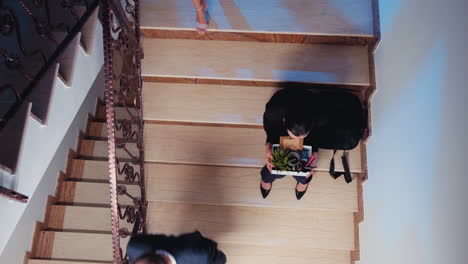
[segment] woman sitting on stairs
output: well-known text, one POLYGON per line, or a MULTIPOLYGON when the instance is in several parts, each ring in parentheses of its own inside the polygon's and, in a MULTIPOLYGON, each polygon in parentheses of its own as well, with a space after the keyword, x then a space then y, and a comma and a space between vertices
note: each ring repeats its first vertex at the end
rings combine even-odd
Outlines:
MULTIPOLYGON (((316 92, 299 89, 283 89, 274 94, 268 103, 267 102, 263 119, 264 127, 267 137, 265 147, 265 154, 266 164, 261 171, 261 181, 260 188, 263 199, 268 196, 272 188, 272 183, 277 179, 285 177, 285 175, 280 175, 272 174, 273 165, 272 162, 272 145, 280 143, 280 137, 284 136, 288 136, 295 139, 303 139, 305 145, 312 146, 312 151, 315 158, 312 167, 314 169, 318 154, 318 148, 314 146, 313 140, 316 135, 316 131, 322 124, 324 119, 324 115, 318 111, 324 108, 320 106, 320 101, 317 99, 316 92)), ((309 183, 312 180, 313 170, 306 177, 300 176, 294 176, 297 182, 295 190, 296 199, 300 200, 307 190, 309 183)))

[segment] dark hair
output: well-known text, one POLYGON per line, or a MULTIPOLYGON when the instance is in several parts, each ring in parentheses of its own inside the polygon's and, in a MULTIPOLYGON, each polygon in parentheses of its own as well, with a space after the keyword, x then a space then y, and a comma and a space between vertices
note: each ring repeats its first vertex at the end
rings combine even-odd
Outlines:
POLYGON ((305 135, 309 133, 311 129, 311 118, 307 115, 308 113, 302 109, 298 106, 291 106, 286 110, 285 117, 285 127, 289 130, 296 136, 301 136, 305 135))
POLYGON ((147 253, 136 259, 135 263, 137 263, 140 261, 144 261, 149 262, 155 264, 167 264, 164 258, 161 256, 157 254, 153 253, 147 253))

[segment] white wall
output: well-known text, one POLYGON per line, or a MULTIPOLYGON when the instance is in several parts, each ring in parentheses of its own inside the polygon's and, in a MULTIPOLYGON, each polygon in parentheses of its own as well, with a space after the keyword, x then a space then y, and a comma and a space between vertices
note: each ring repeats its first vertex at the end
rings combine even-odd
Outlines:
MULTIPOLYGON (((59 170, 66 163, 53 164, 57 151, 62 151, 59 155, 64 155, 60 158, 66 158, 68 151, 63 152, 62 144, 74 147, 71 141, 64 142, 63 140, 69 130, 76 134, 79 129, 84 129, 82 123, 72 123, 79 112, 84 102, 86 97, 89 93, 93 84, 103 64, 102 27, 98 22, 95 29, 95 37, 91 53, 87 54, 79 47, 75 65, 73 79, 71 87, 67 87, 62 81, 57 80, 51 102, 48 124, 44 126, 39 123, 33 118, 29 117, 27 123, 18 165, 15 176, 8 178, 14 180, 15 190, 30 197, 28 204, 23 204, 0 197, 0 206, 2 215, 0 229, 0 252, 3 256, 5 247, 12 236, 14 230, 20 229, 31 230, 34 225, 35 221, 42 220, 45 201, 43 197, 54 194, 54 189, 39 185, 45 181, 54 186, 57 180, 58 170, 54 172, 46 171, 52 166, 59 170), (41 197, 40 201, 34 199, 37 195, 41 197), (25 226, 19 226, 20 220, 25 226), (73 124, 81 124, 73 128, 73 124)), ((22 240, 23 245, 29 245, 31 241, 31 233, 22 240)), ((15 262, 6 262, 0 261, 0 263, 17 263, 15 262)), ((0 178, 6 178, 3 172, 0 178)), ((93 91, 94 95, 98 94, 97 90, 93 91)), ((30 248, 25 246, 22 250, 30 248)), ((80 122, 86 121, 80 119, 80 122)))
POLYGON ((85 130, 89 113, 93 114, 96 106, 97 98, 103 96, 104 78, 104 73, 102 69, 81 105, 64 136, 47 168, 29 201, 15 228, 12 232, 10 237, 0 256, 0 263, 22 264, 26 251, 30 251, 32 243, 34 229, 36 221, 43 221, 47 199, 50 194, 54 196, 58 177, 59 171, 65 171, 69 149, 76 149, 79 132, 85 130))
POLYGON ((468 54, 467 50, 468 36, 468 0, 380 0, 380 9, 383 40, 376 53, 377 92, 373 99, 373 136, 368 148, 369 181, 364 185, 365 219, 361 227, 361 264, 468 264, 468 172, 467 168, 468 160, 468 54))

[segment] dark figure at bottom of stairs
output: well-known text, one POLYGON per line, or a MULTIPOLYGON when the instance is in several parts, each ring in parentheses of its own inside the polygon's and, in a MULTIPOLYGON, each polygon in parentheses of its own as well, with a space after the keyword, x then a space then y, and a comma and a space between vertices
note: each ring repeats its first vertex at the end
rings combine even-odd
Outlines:
POLYGON ((226 257, 224 253, 218 249, 216 242, 202 236, 200 232, 196 232, 185 234, 178 236, 154 235, 137 235, 131 238, 127 246, 127 254, 131 264, 226 264, 226 257))

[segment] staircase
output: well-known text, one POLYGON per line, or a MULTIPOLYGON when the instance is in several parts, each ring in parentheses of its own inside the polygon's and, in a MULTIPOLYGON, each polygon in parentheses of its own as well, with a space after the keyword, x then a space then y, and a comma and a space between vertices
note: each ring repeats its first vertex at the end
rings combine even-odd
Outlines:
MULTIPOLYGON (((192 27, 195 14, 190 2, 185 0, 144 0, 141 7, 144 56, 143 64, 144 88, 145 147, 148 209, 147 220, 148 233, 180 234, 198 229, 206 236, 217 241, 231 263, 294 263, 347 264, 359 260, 359 224, 363 219, 362 183, 367 178, 365 141, 348 154, 354 181, 347 185, 343 178, 333 180, 328 173, 332 151, 320 150, 318 167, 307 193, 301 201, 297 201, 294 194, 295 180, 287 177, 276 182, 268 199, 262 199, 259 189, 259 172, 264 163, 263 157, 265 134, 262 128, 262 117, 265 104, 274 92, 283 87, 319 87, 323 89, 346 89, 358 95, 366 104, 375 89, 372 51, 378 40, 377 6, 373 0, 341 0, 337 1, 315 0, 264 1, 232 0, 209 1, 212 28, 206 36, 199 36, 192 27)), ((112 261, 107 164, 107 144, 105 124, 105 108, 101 102, 94 117, 90 118, 87 132, 82 137, 79 149, 71 157, 55 199, 51 199, 44 225, 38 231, 28 262, 32 264, 73 263, 108 263, 112 261)), ((120 204, 130 204, 131 200, 120 196, 120 204)), ((126 111, 117 108, 120 116, 126 116, 126 111)), ((138 148, 130 146, 129 151, 136 154, 138 148)), ((126 238, 120 240, 124 249, 127 242, 126 238)), ((138 184, 126 188, 138 190, 138 184)), ((337 171, 344 170, 337 161, 337 171)))

